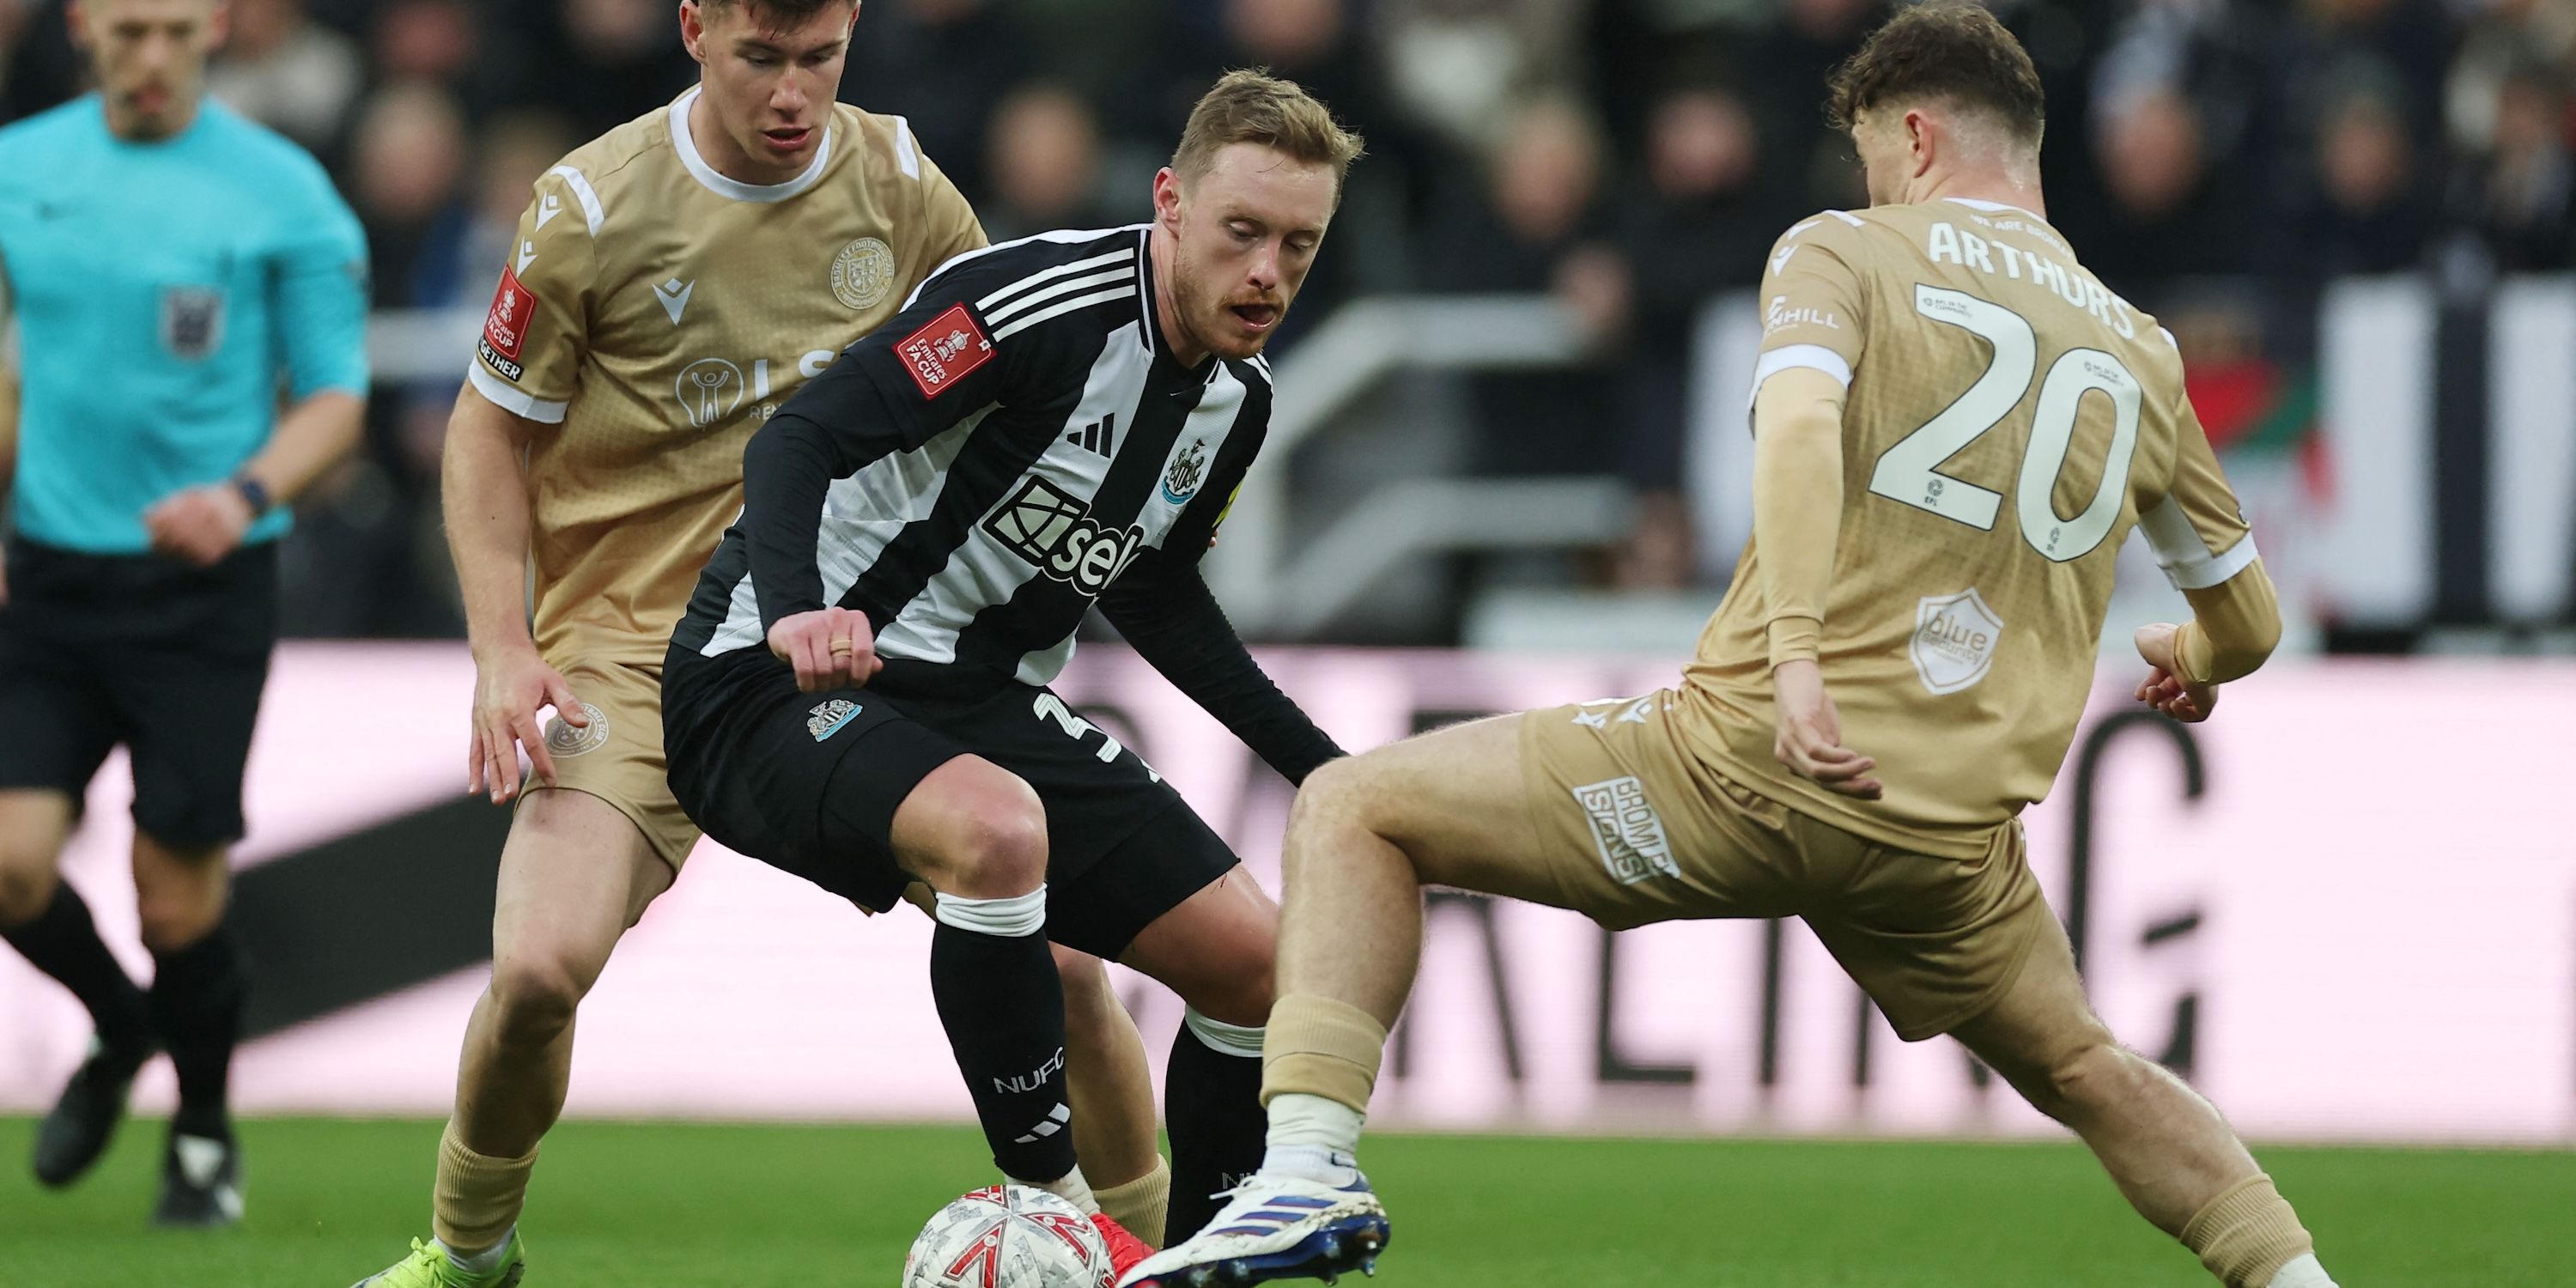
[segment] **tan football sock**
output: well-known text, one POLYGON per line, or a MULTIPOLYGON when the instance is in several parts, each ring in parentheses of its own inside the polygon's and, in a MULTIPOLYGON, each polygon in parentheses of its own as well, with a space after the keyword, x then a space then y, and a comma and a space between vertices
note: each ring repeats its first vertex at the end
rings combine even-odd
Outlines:
POLYGON ((2187 1222, 2180 1239, 2227 1288, 2266 1288, 2284 1265, 2313 1250, 2313 1239, 2267 1175, 2259 1174, 2221 1193, 2187 1222))
POLYGON ((1317 1095, 1365 1114, 1380 1068, 1388 1030, 1366 1011, 1343 1002, 1314 995, 1293 995, 1277 999, 1269 1018, 1263 1052, 1264 1076, 1261 1100, 1266 1107, 1275 1096, 1292 1093, 1317 1095))
POLYGON ((517 1159, 494 1158, 474 1152, 461 1141, 451 1121, 442 1137, 433 1193, 433 1233, 452 1253, 469 1254, 489 1249, 505 1238, 520 1216, 537 1154, 536 1149, 517 1159))
POLYGON ((1157 1248, 1163 1245, 1169 1202, 1170 1174, 1167 1160, 1158 1155, 1153 1170, 1143 1177, 1117 1186, 1096 1189, 1095 1196, 1103 1212, 1136 1237, 1157 1248))

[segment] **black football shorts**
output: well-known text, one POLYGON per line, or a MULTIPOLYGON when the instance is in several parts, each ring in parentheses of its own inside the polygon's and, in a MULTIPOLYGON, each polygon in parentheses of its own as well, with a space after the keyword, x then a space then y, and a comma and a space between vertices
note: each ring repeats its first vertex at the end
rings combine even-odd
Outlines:
POLYGON ((208 569, 156 555, 94 555, 55 548, 19 538, 7 552, 7 601, 0 605, 0 789, 56 790, 70 795, 77 811, 89 783, 116 745, 129 749, 135 788, 133 815, 138 829, 173 850, 195 850, 236 841, 243 834, 242 791, 247 757, 278 628, 278 566, 273 542, 240 549, 208 569))
POLYGON ((713 658, 674 647, 663 668, 665 743, 673 794, 709 837, 876 911, 891 908, 913 877, 898 864, 889 841, 894 812, 924 777, 957 755, 978 755, 1028 782, 1044 805, 1049 842, 1048 933, 1057 942, 1114 961, 1144 927, 1221 877, 1238 862, 1228 846, 1135 752, 1117 744, 1046 688, 1010 683, 975 697, 897 695, 863 687, 801 694, 787 665, 757 645, 713 658))

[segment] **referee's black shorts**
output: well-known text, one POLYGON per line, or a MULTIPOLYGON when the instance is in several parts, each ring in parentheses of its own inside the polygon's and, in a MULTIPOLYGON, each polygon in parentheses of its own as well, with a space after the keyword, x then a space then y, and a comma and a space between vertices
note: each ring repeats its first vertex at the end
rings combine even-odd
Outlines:
POLYGON ((5 604, 0 604, 0 789, 56 790, 69 795, 77 812, 88 784, 116 745, 127 747, 134 771, 134 821, 141 831, 169 848, 194 851, 241 838, 243 773, 278 628, 278 568, 275 542, 242 548, 208 569, 156 555, 91 555, 42 545, 21 537, 7 551, 5 604))
POLYGON ((1048 689, 1013 683, 969 698, 892 695, 866 688, 800 694, 790 668, 757 645, 710 659, 675 646, 664 664, 664 725, 670 784, 683 809, 714 840, 874 910, 891 908, 913 878, 898 865, 889 840, 894 813, 906 796, 935 769, 958 755, 979 755, 1032 786, 1044 806, 1049 846, 1047 932, 1053 941, 1114 961, 1140 931, 1236 866, 1232 850, 1139 756, 1085 725, 1048 689))

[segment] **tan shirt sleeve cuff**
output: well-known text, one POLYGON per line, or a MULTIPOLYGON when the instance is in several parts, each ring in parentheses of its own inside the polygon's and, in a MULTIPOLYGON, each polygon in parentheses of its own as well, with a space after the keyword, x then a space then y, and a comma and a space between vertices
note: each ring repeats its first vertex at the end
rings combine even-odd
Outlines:
POLYGON ((1788 661, 1815 661, 1819 655, 1821 636, 1821 622, 1817 618, 1801 616, 1785 616, 1772 619, 1768 624, 1769 662, 1774 667, 1788 661))

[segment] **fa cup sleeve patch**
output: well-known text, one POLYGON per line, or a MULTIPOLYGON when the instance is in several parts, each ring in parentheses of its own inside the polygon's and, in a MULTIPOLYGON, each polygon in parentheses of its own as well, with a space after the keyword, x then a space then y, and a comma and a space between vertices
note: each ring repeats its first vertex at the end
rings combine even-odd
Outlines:
POLYGON ((947 309, 895 346, 903 365, 925 399, 935 398, 994 357, 996 348, 962 302, 947 309))
POLYGON ((520 361, 528 326, 533 322, 538 300, 521 282, 513 269, 505 267, 485 324, 478 348, 481 357, 500 374, 515 382, 523 376, 524 368, 520 361))

